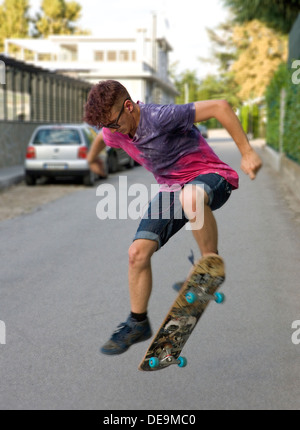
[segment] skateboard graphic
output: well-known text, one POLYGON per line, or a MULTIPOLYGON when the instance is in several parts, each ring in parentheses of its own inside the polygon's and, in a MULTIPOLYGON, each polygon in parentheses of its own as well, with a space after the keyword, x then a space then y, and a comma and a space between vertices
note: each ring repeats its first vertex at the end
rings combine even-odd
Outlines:
POLYGON ((212 299, 218 303, 222 303, 225 297, 223 293, 215 292, 225 279, 224 263, 221 257, 217 256, 209 256, 201 259, 195 264, 192 271, 183 285, 178 295, 161 326, 158 330, 143 359, 139 366, 139 370, 146 371, 160 370, 176 363, 180 367, 185 367, 187 363, 186 357, 179 356, 184 346, 208 304, 212 299))

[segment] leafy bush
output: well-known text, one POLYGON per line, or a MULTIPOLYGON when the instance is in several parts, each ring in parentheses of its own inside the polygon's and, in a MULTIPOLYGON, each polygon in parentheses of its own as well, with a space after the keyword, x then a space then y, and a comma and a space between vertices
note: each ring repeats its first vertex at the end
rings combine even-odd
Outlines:
POLYGON ((285 113, 284 120, 283 151, 288 157, 300 163, 300 124, 299 120, 300 116, 300 84, 293 83, 292 78, 293 69, 288 69, 287 65, 284 63, 280 65, 266 91, 267 117, 266 138, 267 144, 274 148, 275 150, 279 150, 280 107, 280 96, 282 87, 286 90, 285 113))
POLYGON ((274 148, 275 150, 279 151, 279 135, 280 113, 280 99, 281 89, 287 87, 289 77, 287 68, 285 63, 282 63, 277 70, 274 75, 266 91, 267 117, 266 136, 266 140, 267 144, 274 148))
POLYGON ((245 133, 251 133, 255 139, 256 138, 259 137, 260 129, 260 113, 259 108, 257 104, 253 104, 249 105, 243 105, 241 108, 239 118, 240 120, 245 133))
POLYGON ((289 70, 289 84, 287 89, 285 121, 284 122, 283 150, 289 158, 300 163, 300 84, 293 84, 291 77, 293 71, 289 70))

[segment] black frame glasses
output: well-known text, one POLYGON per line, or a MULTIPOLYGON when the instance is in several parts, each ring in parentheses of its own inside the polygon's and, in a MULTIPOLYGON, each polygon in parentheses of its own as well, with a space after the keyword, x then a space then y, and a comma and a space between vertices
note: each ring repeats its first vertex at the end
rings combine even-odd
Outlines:
POLYGON ((106 125, 103 125, 103 127, 107 128, 116 129, 120 128, 120 124, 119 126, 118 122, 124 110, 124 105, 127 100, 131 100, 130 96, 129 98, 128 96, 123 102, 123 104, 120 112, 116 120, 116 121, 106 125))

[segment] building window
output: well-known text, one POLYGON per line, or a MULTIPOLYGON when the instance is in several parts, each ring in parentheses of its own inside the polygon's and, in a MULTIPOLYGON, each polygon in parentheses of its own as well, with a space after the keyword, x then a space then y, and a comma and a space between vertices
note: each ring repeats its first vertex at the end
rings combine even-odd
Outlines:
POLYGON ((116 61, 117 57, 117 52, 115 51, 108 51, 107 54, 107 60, 110 61, 116 61))
POLYGON ((119 56, 120 61, 129 61, 129 51, 120 51, 120 58, 119 56))
POLYGON ((49 53, 38 53, 37 58, 38 61, 52 61, 57 59, 49 53))
POLYGON ((104 52, 102 51, 95 51, 94 54, 94 60, 97 61, 104 61, 104 52))
POLYGON ((132 51, 131 53, 132 59, 132 61, 136 61, 136 51, 132 51))

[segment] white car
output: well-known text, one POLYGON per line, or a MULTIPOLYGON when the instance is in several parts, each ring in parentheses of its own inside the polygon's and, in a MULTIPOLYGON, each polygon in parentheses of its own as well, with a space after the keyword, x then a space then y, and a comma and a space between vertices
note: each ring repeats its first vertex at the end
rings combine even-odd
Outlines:
MULTIPOLYGON (((57 125, 44 125, 36 128, 29 142, 27 149, 25 163, 25 180, 27 185, 35 185, 37 179, 44 176, 50 177, 81 176, 85 185, 94 185, 97 176, 90 170, 86 159, 89 148, 96 136, 95 131, 87 125, 83 124, 59 124, 57 125)), ((106 177, 108 170, 107 151, 104 149, 99 156, 105 167, 106 177)))
POLYGON ((206 126, 202 125, 197 125, 198 128, 201 134, 204 138, 208 138, 208 131, 206 126))

